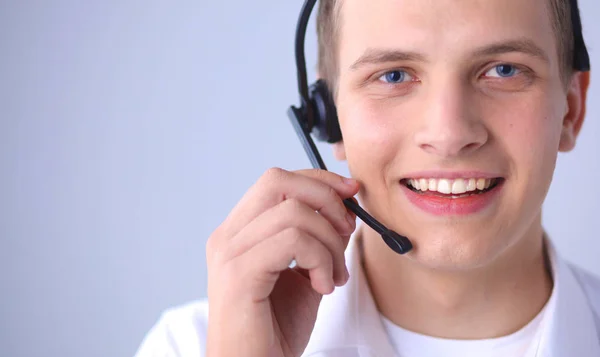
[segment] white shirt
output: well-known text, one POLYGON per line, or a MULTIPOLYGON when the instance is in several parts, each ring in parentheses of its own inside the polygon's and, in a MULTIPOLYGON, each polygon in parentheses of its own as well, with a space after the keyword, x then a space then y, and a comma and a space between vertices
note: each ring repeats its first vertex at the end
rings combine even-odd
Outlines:
POLYGON ((535 357, 539 350, 542 334, 557 309, 556 299, 559 280, 554 278, 553 289, 550 297, 542 309, 532 320, 519 330, 506 336, 495 338, 472 340, 462 340, 438 338, 410 331, 398 326, 381 314, 380 317, 385 330, 398 357, 479 357, 483 356, 490 357, 535 357))
MULTIPOLYGON (((359 249, 353 236, 346 252, 346 259, 351 277, 346 285, 338 288, 331 294, 324 297, 319 308, 316 322, 309 342, 302 357, 388 357, 397 355, 369 290, 360 262, 359 249)), ((600 357, 600 279, 562 260, 551 243, 547 241, 554 280, 553 305, 544 315, 538 330, 539 340, 527 353, 533 357, 600 357)), ((208 305, 206 299, 167 310, 146 336, 135 357, 204 357, 207 333, 208 305)))
POLYGON ((555 309, 554 299, 551 298, 548 303, 532 321, 518 331, 509 335, 497 338, 473 340, 456 340, 432 337, 407 330, 395 324, 382 315, 381 317, 383 325, 397 356, 402 357, 479 357, 483 356, 490 357, 525 357, 534 356, 544 327, 544 318, 547 310, 555 309))

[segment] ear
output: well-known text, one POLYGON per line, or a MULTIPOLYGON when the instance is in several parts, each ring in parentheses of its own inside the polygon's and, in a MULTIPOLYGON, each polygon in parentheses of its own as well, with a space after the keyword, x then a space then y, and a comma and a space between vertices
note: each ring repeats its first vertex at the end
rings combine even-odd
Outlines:
POLYGON ((573 75, 567 94, 567 113, 564 115, 561 135, 559 143, 559 151, 566 152, 573 150, 578 136, 583 124, 586 112, 586 102, 590 79, 590 72, 577 72, 573 75))
POLYGON ((339 161, 345 161, 346 159, 345 148, 343 142, 344 141, 342 141, 332 144, 333 151, 335 159, 339 161))

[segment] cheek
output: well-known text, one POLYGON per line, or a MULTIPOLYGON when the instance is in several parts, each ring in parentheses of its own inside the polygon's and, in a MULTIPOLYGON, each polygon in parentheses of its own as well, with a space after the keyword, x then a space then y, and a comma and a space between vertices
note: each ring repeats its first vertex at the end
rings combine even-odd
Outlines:
POLYGON ((490 124, 490 128, 495 128, 495 136, 505 152, 509 153, 512 163, 512 173, 518 181, 528 186, 535 186, 543 190, 547 189, 554 169, 558 152, 558 146, 560 137, 561 119, 557 114, 561 112, 555 101, 542 95, 531 98, 533 99, 516 106, 503 105, 503 109, 499 109, 500 115, 496 115, 490 124))
POLYGON ((347 161, 350 170, 356 178, 365 180, 369 177, 385 174, 385 169, 396 157, 401 140, 396 127, 397 121, 390 111, 369 101, 355 98, 357 100, 347 101, 339 105, 338 112, 340 119, 340 124, 343 134, 347 161))

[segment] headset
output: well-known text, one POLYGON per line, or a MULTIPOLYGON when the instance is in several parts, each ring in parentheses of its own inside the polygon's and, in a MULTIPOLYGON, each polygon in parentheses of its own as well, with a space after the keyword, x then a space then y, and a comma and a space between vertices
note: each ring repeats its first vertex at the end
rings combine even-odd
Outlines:
MULTIPOLYGON (((295 44, 295 54, 297 70, 298 88, 300 96, 300 107, 291 106, 288 110, 288 116, 314 169, 328 170, 325 165, 312 139, 311 134, 320 142, 334 143, 342 141, 342 135, 338 120, 337 113, 333 97, 325 81, 320 79, 308 87, 306 64, 304 51, 306 31, 310 16, 317 0, 306 0, 302 8, 297 26, 295 44)), ((410 251, 413 247, 411 242, 408 238, 390 230, 367 213, 353 200, 349 198, 344 200, 345 206, 370 227, 380 234, 385 243, 394 251, 399 254, 404 254, 410 251)), ((573 68, 577 71, 585 72, 590 70, 590 58, 583 37, 582 28, 577 0, 569 0, 571 4, 571 14, 574 36, 573 68)))

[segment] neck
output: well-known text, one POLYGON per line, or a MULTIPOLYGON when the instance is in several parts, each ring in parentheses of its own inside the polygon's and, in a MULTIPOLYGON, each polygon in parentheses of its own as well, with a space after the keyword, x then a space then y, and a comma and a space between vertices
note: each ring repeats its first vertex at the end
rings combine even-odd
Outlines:
POLYGON ((536 229, 532 229, 516 244, 487 266, 470 271, 442 271, 438 269, 431 269, 410 260, 401 258, 381 242, 376 233, 366 227, 360 233, 363 249, 363 264, 368 282, 376 304, 383 315, 396 324, 408 330, 435 337, 454 339, 481 339, 505 336, 522 328, 539 313, 550 297, 553 283, 547 262, 541 220, 536 229))

